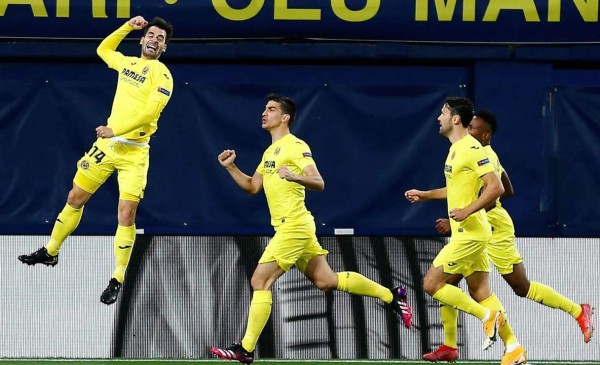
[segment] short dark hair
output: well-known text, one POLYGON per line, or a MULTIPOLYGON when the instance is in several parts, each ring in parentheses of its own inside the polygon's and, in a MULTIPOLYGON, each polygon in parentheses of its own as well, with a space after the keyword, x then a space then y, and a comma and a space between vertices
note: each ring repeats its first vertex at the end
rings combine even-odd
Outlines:
POLYGON ((491 111, 482 109, 483 110, 476 110, 474 113, 474 117, 478 117, 485 121, 490 127, 492 134, 494 134, 496 130, 497 126, 497 122, 496 117, 491 111))
POLYGON ((295 119, 296 115, 296 103, 292 98, 272 93, 271 93, 266 96, 267 101, 274 101, 280 104, 281 109, 284 114, 288 114, 290 117, 288 124, 289 127, 295 119))
POLYGON ((473 102, 469 99, 465 97, 448 97, 445 102, 451 112, 451 116, 457 115, 461 118, 461 122, 464 128, 468 127, 470 122, 473 117, 474 107, 473 102))
POLYGON ((165 20, 161 18, 157 17, 155 17, 152 21, 148 22, 146 26, 144 27, 143 32, 144 36, 146 35, 150 27, 155 26, 160 29, 165 30, 166 34, 165 44, 168 44, 173 34, 173 29, 174 31, 173 25, 169 23, 165 20))

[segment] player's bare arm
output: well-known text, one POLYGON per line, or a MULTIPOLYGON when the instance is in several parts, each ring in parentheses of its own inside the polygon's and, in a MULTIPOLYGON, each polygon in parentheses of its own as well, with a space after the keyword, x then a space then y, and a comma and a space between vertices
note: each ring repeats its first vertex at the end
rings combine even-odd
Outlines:
POLYGON ((472 214, 494 203, 504 191, 501 181, 495 172, 489 172, 481 177, 484 183, 485 188, 483 190, 480 196, 474 202, 463 208, 454 208, 450 210, 449 215, 450 218, 456 221, 462 221, 472 214))
MULTIPOLYGON (((503 172, 500 178, 504 191, 500 197, 501 201, 514 195, 514 191, 512 185, 512 184, 506 172, 503 172)), ((496 201, 485 207, 486 212, 491 210, 495 208, 496 206, 496 201)))
POLYGON ((427 191, 421 191, 416 189, 412 189, 405 192, 405 197, 412 203, 414 203, 429 200, 439 200, 446 199, 447 195, 446 194, 446 187, 436 189, 427 191))
POLYGON ((235 150, 225 150, 218 155, 218 160, 221 166, 225 168, 236 183, 241 189, 252 195, 258 193, 262 188, 262 175, 257 172, 251 177, 242 172, 234 163, 236 156, 235 150))
MULTIPOLYGON (((488 205, 484 207, 485 211, 488 212, 493 209, 497 206, 497 201, 493 201, 488 205)), ((484 190, 485 190, 486 186, 484 186, 486 185, 482 186, 478 194, 481 195, 484 190)))
POLYGON ((295 174, 291 172, 289 168, 285 164, 278 169, 279 177, 288 181, 295 182, 304 186, 308 189, 313 190, 320 191, 324 190, 324 181, 317 168, 315 165, 309 165, 303 169, 304 175, 295 174))
POLYGON ((505 170, 500 177, 504 189, 504 193, 499 197, 501 201, 514 195, 514 190, 510 179, 505 170))

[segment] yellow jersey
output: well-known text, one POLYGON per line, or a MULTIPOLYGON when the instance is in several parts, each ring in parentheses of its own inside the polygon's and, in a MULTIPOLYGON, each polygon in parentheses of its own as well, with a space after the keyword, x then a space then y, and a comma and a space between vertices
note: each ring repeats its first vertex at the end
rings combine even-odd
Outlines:
POLYGON ((117 47, 127 34, 134 29, 126 23, 102 41, 98 49, 98 54, 110 68, 118 71, 118 81, 112 107, 111 113, 108 119, 107 127, 112 129, 116 136, 142 143, 147 143, 151 135, 155 133, 158 127, 157 123, 161 112, 168 102, 172 94, 173 86, 173 80, 169 70, 163 63, 157 60, 147 60, 140 57, 125 56, 121 53, 116 51, 117 47))
MULTIPOLYGON (((455 208, 464 208, 473 202, 478 198, 482 176, 495 170, 480 142, 470 135, 467 135, 451 145, 444 167, 444 172, 446 179, 448 211, 455 208)), ((487 241, 491 236, 491 229, 487 219, 485 210, 481 209, 460 222, 450 219, 452 234, 452 239, 479 241, 487 241)))
MULTIPOLYGON (((494 208, 487 212, 488 221, 495 233, 514 233, 514 224, 509 214, 501 204, 500 199, 498 199, 494 208)), ((498 176, 502 176, 502 173, 505 171, 501 164, 497 155, 490 145, 484 146, 484 148, 498 176)))
POLYGON ((267 148, 256 171, 263 176, 263 185, 271 217, 271 224, 276 227, 283 223, 301 223, 307 220, 315 220, 305 206, 305 189, 303 185, 280 178, 277 170, 284 165, 288 167, 293 174, 304 175, 303 169, 310 165, 315 165, 309 145, 292 134, 287 134, 267 148))

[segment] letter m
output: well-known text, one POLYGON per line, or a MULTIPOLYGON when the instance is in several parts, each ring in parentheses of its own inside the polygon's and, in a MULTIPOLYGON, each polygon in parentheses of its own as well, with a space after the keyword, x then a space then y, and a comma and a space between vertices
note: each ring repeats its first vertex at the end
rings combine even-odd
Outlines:
MULTIPOLYGON (((458 0, 433 0, 434 3, 438 21, 452 21, 458 0)), ((429 4, 432 0, 416 0, 415 15, 415 21, 429 21, 429 4)), ((475 21, 475 0, 463 0, 463 8, 462 21, 475 21)))

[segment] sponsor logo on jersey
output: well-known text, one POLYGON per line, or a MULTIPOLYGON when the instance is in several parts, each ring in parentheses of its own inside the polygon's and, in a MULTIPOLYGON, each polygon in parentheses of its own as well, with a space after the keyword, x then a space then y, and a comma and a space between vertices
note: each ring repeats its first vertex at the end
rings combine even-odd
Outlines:
POLYGON ((158 92, 162 93, 167 96, 170 96, 170 91, 161 87, 159 87, 158 90, 158 92))
POLYGON ((444 167, 444 172, 448 173, 452 173, 452 165, 450 165, 446 164, 444 167))
POLYGON ((133 80, 144 84, 146 77, 139 74, 135 72, 128 69, 124 68, 122 72, 121 73, 122 75, 127 77, 133 80))
POLYGON ((147 75, 147 74, 149 71, 149 67, 147 66, 143 68, 142 73, 143 75, 147 75))
POLYGON ((489 159, 487 158, 484 159, 477 162, 478 166, 480 166, 490 163, 489 159))
POLYGON ((274 152, 274 155, 278 155, 280 153, 281 149, 280 147, 277 147, 274 152))
POLYGON ((268 169, 271 168, 275 168, 275 161, 265 161, 264 166, 264 168, 268 169))
POLYGON ((304 157, 312 157, 312 153, 310 152, 303 152, 302 155, 304 157))

